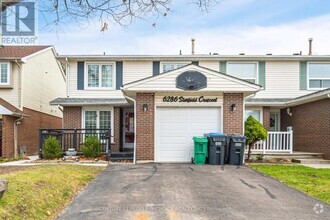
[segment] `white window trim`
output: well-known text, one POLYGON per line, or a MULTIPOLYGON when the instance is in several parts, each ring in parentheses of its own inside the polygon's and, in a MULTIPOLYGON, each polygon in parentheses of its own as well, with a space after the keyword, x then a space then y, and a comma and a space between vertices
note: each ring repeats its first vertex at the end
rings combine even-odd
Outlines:
MULTIPOLYGON (((1 83, 1 80, 0 82, 0 86, 7 86, 11 85, 11 73, 12 75, 11 71, 11 67, 10 62, 0 62, 0 64, 7 64, 8 68, 7 69, 7 83, 1 83)), ((1 71, 0 73, 1 75, 1 71)))
MULTIPOLYGON (((85 65, 84 70, 85 68, 84 75, 84 86, 85 90, 104 90, 108 91, 111 90, 116 90, 116 67, 115 62, 85 62, 85 65), (113 74, 112 78, 113 82, 112 83, 112 87, 101 87, 101 84, 100 85, 99 87, 89 87, 88 84, 88 65, 112 65, 113 67, 113 74)), ((100 81, 101 82, 101 76, 99 79, 100 81)), ((101 68, 98 69, 101 71, 101 68)))
MULTIPOLYGON (((183 64, 188 65, 192 63, 193 62, 181 61, 175 61, 171 62, 165 61, 167 62, 160 62, 160 68, 159 66, 160 70, 160 74, 164 73, 163 72, 163 65, 166 64, 172 65, 183 64)), ((174 68, 174 70, 176 69, 178 68, 174 68)))
POLYGON ((327 89, 328 88, 322 87, 324 88, 310 88, 309 83, 310 79, 313 80, 330 80, 330 76, 329 78, 323 78, 325 77, 321 78, 320 77, 316 78, 310 78, 309 75, 309 65, 312 64, 330 64, 330 62, 307 62, 307 72, 306 70, 307 78, 306 76, 307 80, 307 90, 316 91, 327 89))
POLYGON ((244 113, 244 119, 245 117, 245 111, 248 110, 256 110, 260 111, 260 122, 263 126, 264 119, 263 121, 263 107, 246 107, 244 113))
POLYGON ((260 62, 255 61, 249 62, 251 61, 229 61, 228 63, 227 61, 226 68, 226 74, 227 74, 234 77, 244 80, 250 78, 243 78, 237 77, 228 73, 228 68, 229 64, 256 64, 256 69, 255 84, 258 84, 259 82, 259 77, 258 79, 259 71, 259 67, 258 63, 260 62))
MULTIPOLYGON (((85 128, 85 112, 88 111, 98 111, 96 112, 103 111, 111 111, 111 137, 112 135, 111 142, 113 145, 114 141, 114 107, 112 106, 94 106, 88 107, 90 106, 84 106, 86 107, 82 107, 82 119, 81 121, 82 125, 81 125, 84 130, 85 128)), ((97 119, 97 127, 99 127, 99 122, 97 119)), ((99 116, 99 113, 98 114, 99 116)))

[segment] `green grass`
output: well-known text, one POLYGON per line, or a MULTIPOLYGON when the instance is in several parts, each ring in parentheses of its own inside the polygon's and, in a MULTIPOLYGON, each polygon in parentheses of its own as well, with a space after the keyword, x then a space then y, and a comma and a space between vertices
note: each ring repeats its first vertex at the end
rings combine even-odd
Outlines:
POLYGON ((252 168, 275 178, 294 188, 303 192, 322 201, 330 204, 330 169, 318 169, 297 165, 248 165, 252 168))
POLYGON ((104 168, 102 167, 93 167, 69 165, 41 165, 39 166, 35 166, 5 174, 0 176, 1 177, 9 180, 9 185, 8 190, 0 201, 0 219, 52 219, 59 214, 66 204, 70 203, 73 196, 84 187, 104 168))

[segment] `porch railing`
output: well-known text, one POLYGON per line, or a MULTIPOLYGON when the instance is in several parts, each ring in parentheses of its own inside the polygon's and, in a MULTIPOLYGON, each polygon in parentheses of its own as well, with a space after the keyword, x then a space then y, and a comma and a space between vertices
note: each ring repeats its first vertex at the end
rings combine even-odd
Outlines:
POLYGON ((58 139, 60 143, 64 153, 70 148, 72 148, 80 154, 82 153, 82 148, 86 137, 91 136, 95 136, 99 139, 101 146, 101 153, 106 155, 108 160, 109 154, 111 150, 111 129, 39 129, 39 157, 42 158, 42 149, 44 146, 45 141, 48 137, 53 136, 58 139))
POLYGON ((251 150, 253 151, 251 152, 259 152, 264 154, 271 153, 288 153, 292 154, 293 150, 293 131, 282 131, 278 132, 268 132, 268 137, 264 141, 260 141, 255 144, 251 150))

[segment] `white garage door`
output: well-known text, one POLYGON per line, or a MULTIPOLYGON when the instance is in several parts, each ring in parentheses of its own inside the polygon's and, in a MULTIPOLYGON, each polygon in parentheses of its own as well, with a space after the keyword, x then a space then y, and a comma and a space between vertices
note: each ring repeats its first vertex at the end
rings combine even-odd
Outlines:
POLYGON ((190 162, 193 155, 193 136, 201 136, 205 133, 214 132, 220 132, 220 108, 157 108, 156 119, 156 161, 161 162, 190 162))

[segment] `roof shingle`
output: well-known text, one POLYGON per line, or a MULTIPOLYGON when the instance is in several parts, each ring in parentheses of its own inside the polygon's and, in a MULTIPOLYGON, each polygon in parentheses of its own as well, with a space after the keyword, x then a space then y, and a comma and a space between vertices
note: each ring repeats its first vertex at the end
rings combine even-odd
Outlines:
POLYGON ((0 46, 0 59, 20 59, 27 56, 35 53, 42 50, 52 46, 0 46))

